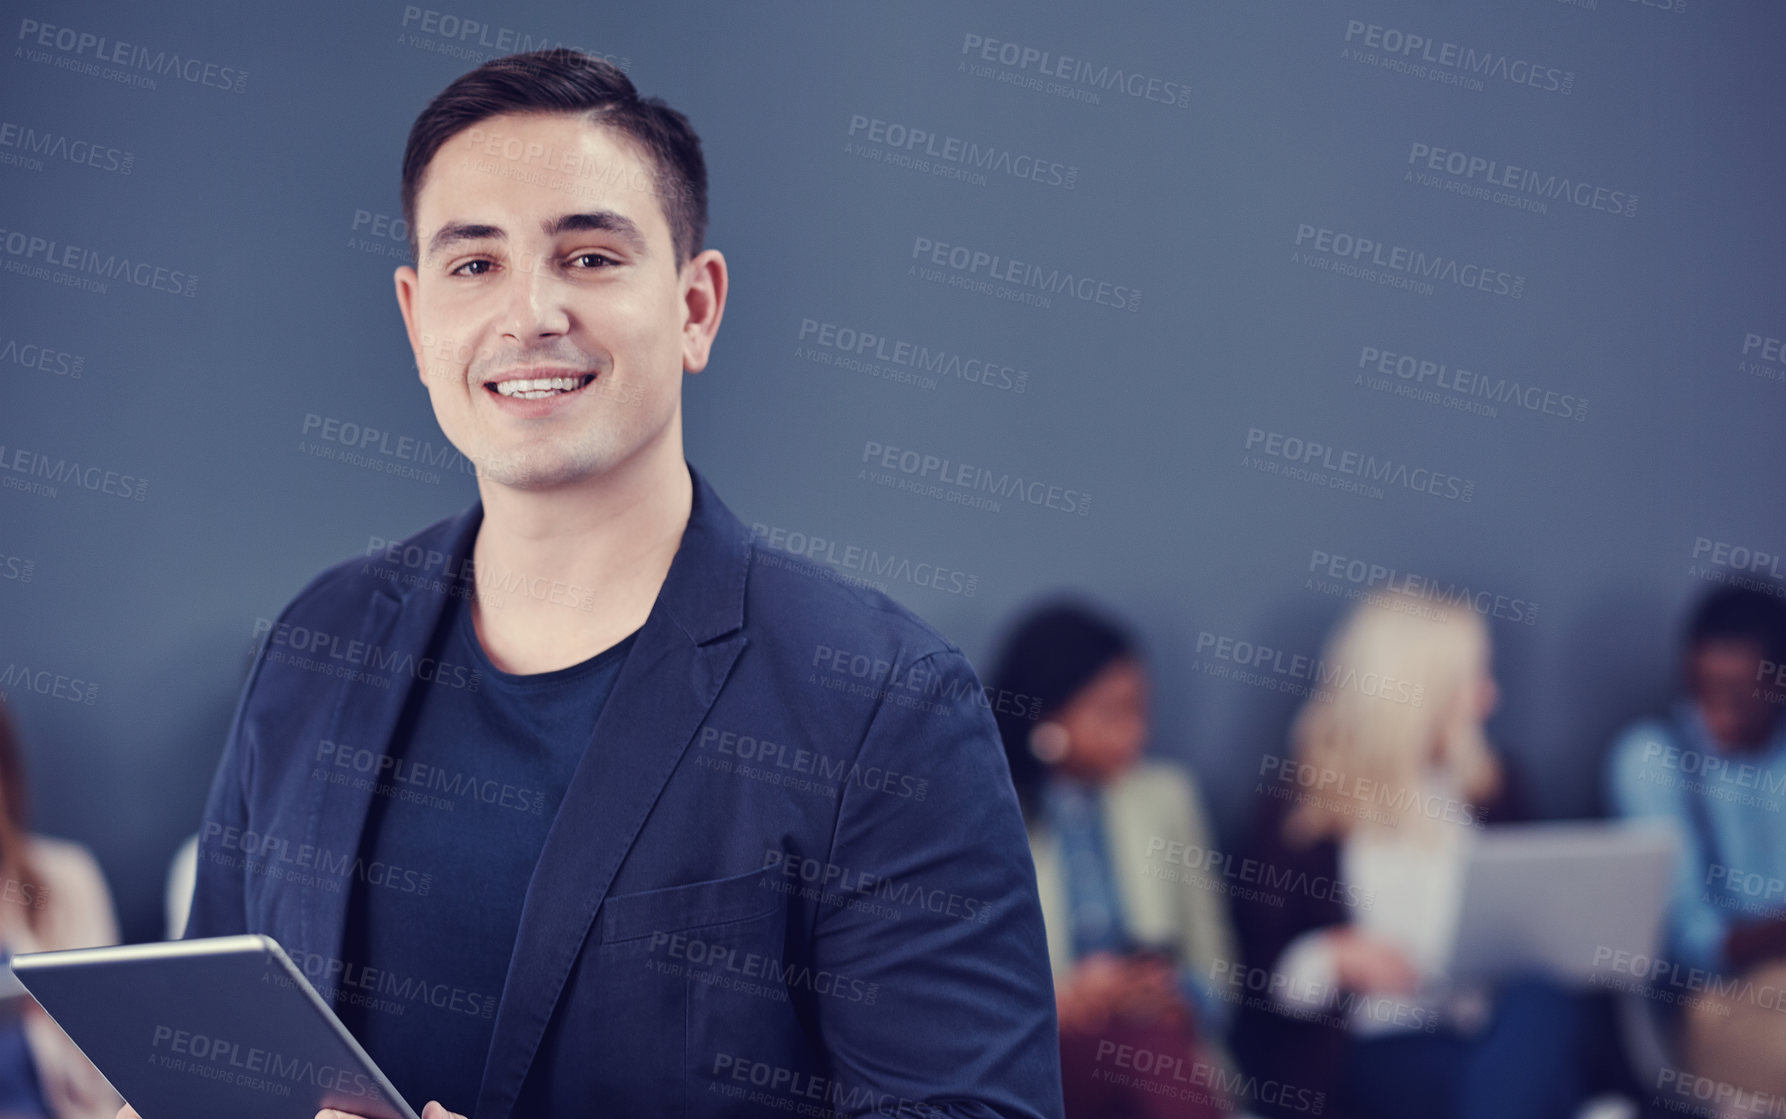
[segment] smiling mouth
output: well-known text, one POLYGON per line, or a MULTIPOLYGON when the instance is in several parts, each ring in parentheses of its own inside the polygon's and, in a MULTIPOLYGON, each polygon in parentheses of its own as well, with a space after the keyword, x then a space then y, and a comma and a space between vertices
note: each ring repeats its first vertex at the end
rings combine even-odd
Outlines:
POLYGON ((489 391, 499 396, 522 399, 543 399, 551 396, 577 392, 592 382, 597 375, 593 373, 575 376, 522 379, 512 379, 500 382, 487 382, 484 387, 489 391))

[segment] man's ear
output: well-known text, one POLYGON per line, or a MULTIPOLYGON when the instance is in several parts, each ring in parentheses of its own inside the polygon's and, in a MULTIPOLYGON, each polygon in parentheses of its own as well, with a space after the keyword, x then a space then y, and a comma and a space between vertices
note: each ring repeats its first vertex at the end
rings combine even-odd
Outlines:
POLYGON ((428 372, 424 364, 419 332, 416 317, 415 304, 419 275, 413 267, 405 265, 397 268, 393 275, 396 297, 420 379, 425 387, 428 383, 428 372))
POLYGON ((700 373, 707 365, 712 345, 721 321, 728 289, 728 274, 725 259, 718 250, 708 249, 698 254, 682 267, 682 291, 684 314, 682 329, 682 353, 684 370, 689 373, 700 373))

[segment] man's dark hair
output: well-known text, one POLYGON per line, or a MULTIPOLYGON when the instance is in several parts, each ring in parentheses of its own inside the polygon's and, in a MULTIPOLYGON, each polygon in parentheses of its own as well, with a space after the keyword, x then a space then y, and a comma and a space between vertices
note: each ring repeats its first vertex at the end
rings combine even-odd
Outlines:
POLYGON ((1712 642, 1748 643, 1758 647, 1763 658, 1776 664, 1786 664, 1786 602, 1776 595, 1743 587, 1721 587, 1708 592, 1696 605, 1687 625, 1686 646, 1689 654, 1712 642))
POLYGON ((459 132, 493 116, 515 112, 579 113, 591 124, 606 127, 630 139, 645 155, 654 177, 654 191, 668 220, 678 265, 702 250, 707 221, 707 181, 700 141, 685 116, 657 98, 640 98, 630 79, 616 65, 563 47, 495 58, 458 78, 432 100, 412 124, 403 159, 401 198, 412 257, 420 264, 415 208, 426 168, 440 149, 459 132))

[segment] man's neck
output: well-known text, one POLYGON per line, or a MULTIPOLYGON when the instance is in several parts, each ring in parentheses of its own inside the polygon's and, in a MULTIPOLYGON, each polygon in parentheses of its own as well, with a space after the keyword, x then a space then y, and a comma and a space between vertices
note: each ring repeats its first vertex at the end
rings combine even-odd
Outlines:
POLYGON ((480 479, 484 513, 472 551, 477 590, 472 617, 483 649, 497 668, 515 674, 538 674, 578 663, 606 649, 644 624, 681 542, 692 505, 692 482, 678 441, 667 441, 577 486, 546 491, 513 489, 480 479))

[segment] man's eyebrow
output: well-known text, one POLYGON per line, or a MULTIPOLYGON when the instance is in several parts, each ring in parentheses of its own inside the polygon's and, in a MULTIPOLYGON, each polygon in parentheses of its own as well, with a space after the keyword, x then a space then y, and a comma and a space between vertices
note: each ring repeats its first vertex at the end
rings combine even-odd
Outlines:
MULTIPOLYGON (((564 214, 542 222, 542 230, 549 237, 568 232, 611 232, 625 242, 628 249, 642 255, 647 251, 646 239, 638 224, 623 215, 610 210, 564 214)), ((426 256, 431 259, 453 245, 469 241, 486 240, 507 241, 507 233, 500 227, 486 224, 450 223, 440 228, 430 239, 426 256)))
POLYGON ((438 230, 430 239, 426 256, 431 259, 455 244, 463 242, 489 239, 506 240, 506 232, 499 227, 490 225, 461 223, 449 223, 438 230))
POLYGON ((564 214, 555 219, 542 222, 542 229, 549 237, 568 232, 611 232, 624 241, 630 250, 642 255, 647 251, 646 239, 640 227, 628 217, 611 210, 600 210, 588 212, 564 214))

